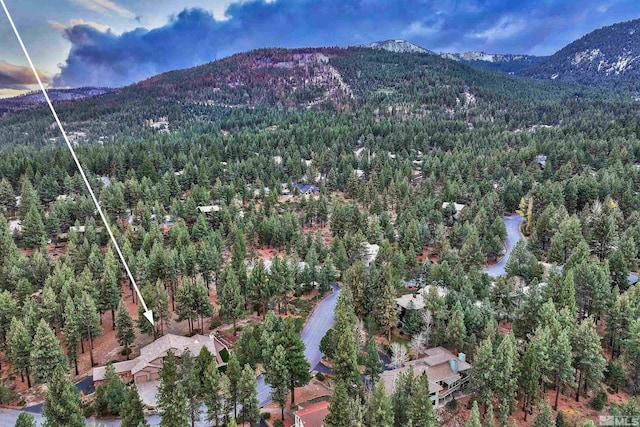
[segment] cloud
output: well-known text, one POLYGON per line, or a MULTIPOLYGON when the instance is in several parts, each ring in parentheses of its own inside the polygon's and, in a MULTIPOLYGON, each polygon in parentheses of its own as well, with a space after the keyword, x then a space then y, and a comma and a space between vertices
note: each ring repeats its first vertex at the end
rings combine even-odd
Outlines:
POLYGON ((126 18, 135 18, 135 14, 127 9, 121 6, 110 0, 73 0, 78 4, 88 9, 93 11, 104 15, 113 14, 126 18))
MULTIPOLYGON (((602 0, 562 0, 539 2, 514 2, 510 0, 393 0, 275 0, 237 0, 229 5, 221 19, 219 7, 225 1, 215 4, 216 10, 188 9, 170 17, 166 24, 153 29, 138 28, 119 34, 96 24, 83 22, 69 26, 57 26, 72 45, 69 55, 54 83, 61 86, 98 85, 118 86, 128 84, 168 70, 190 67, 238 52, 263 47, 344 46, 401 37, 435 51, 481 50, 494 53, 527 53, 550 54, 578 36, 601 26, 627 19, 637 13, 636 0, 609 0, 606 12, 594 13, 602 4, 602 0)), ((73 0, 92 5, 116 5, 108 0, 73 0)))
POLYGON ((51 20, 50 19, 49 23, 52 27, 59 30, 64 34, 65 34, 67 30, 76 26, 81 26, 83 25, 91 27, 99 31, 105 32, 111 28, 107 25, 100 24, 92 21, 85 21, 82 19, 71 19, 69 25, 65 25, 57 21, 51 20))
MULTIPOLYGON (((30 67, 26 67, 15 65, 0 59, 0 88, 4 89, 23 90, 30 90, 27 86, 37 84, 37 81, 30 67)), ((51 76, 42 72, 38 69, 38 73, 43 83, 51 83, 51 76)))

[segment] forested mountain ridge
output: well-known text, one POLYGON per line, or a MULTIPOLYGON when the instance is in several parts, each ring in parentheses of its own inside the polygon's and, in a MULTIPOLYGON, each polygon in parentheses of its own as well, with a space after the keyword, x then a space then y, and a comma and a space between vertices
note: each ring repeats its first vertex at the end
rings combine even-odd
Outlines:
POLYGON ((494 54, 476 51, 469 51, 460 53, 440 53, 440 56, 465 63, 475 68, 511 74, 518 74, 529 68, 538 64, 546 60, 547 56, 539 56, 519 54, 494 54))
MULTIPOLYGON (((383 49, 353 48, 262 49, 239 54, 193 68, 165 73, 103 96, 58 105, 58 112, 68 131, 86 135, 87 140, 107 140, 120 136, 143 135, 158 129, 157 122, 166 131, 176 130, 193 121, 213 123, 221 129, 227 129, 222 118, 261 108, 270 109, 269 114, 300 109, 324 110, 381 116, 401 112, 396 118, 404 120, 421 117, 464 118, 470 126, 478 126, 480 122, 492 123, 503 117, 514 128, 532 126, 548 119, 524 120, 521 111, 532 109, 554 121, 542 124, 555 125, 563 113, 547 114, 550 103, 559 106, 558 101, 584 97, 585 89, 564 84, 532 81, 475 69, 465 64, 433 55, 389 52, 383 49)), ((47 108, 6 116, 1 123, 0 144, 7 141, 40 144, 55 141, 59 136, 51 122, 47 108)))
POLYGON ((625 80, 638 79, 640 75, 640 18, 620 23, 598 29, 569 44, 554 54, 545 61, 523 72, 523 75, 534 78, 573 81, 589 84, 596 84, 611 80, 625 80))
MULTIPOLYGON (((0 117, 7 113, 34 109, 45 104, 44 97, 39 90, 19 96, 8 98, 0 99, 0 117)), ((61 89, 50 89, 46 92, 53 103, 58 102, 78 100, 119 91, 118 89, 106 88, 84 87, 85 88, 61 89)))

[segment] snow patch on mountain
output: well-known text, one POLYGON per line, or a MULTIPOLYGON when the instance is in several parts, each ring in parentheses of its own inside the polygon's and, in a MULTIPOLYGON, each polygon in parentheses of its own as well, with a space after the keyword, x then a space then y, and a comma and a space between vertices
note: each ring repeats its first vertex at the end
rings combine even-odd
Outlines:
POLYGON ((392 40, 381 41, 359 46, 361 47, 384 50, 391 52, 400 53, 414 53, 433 54, 433 52, 405 40, 396 39, 392 40))

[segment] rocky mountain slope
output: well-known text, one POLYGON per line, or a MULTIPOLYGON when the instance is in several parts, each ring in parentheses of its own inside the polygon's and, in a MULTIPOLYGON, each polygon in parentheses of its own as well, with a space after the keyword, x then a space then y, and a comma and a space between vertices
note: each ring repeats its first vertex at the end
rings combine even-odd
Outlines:
POLYGON ((405 40, 397 39, 393 40, 380 41, 360 46, 361 47, 385 50, 390 52, 399 53, 415 53, 434 54, 434 52, 414 44, 405 40))
POLYGON ((596 30, 569 44, 544 61, 522 72, 523 75, 540 79, 575 81, 586 84, 594 84, 616 80, 630 80, 640 78, 640 19, 619 23, 596 30))

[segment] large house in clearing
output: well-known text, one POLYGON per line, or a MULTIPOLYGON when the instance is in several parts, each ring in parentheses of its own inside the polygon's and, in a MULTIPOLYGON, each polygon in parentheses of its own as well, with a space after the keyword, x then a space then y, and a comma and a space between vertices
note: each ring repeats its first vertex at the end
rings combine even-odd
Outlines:
POLYGON ((396 380, 399 374, 407 371, 413 366, 414 374, 419 375, 426 372, 429 382, 429 390, 432 402, 436 408, 454 393, 462 389, 468 383, 471 367, 466 361, 465 353, 460 353, 457 357, 443 347, 437 347, 426 350, 426 357, 408 362, 405 366, 396 369, 385 371, 381 374, 381 379, 384 383, 386 391, 388 395, 392 394, 395 386, 396 380))
MULTIPOLYGON (((138 384, 159 379, 159 372, 163 359, 170 349, 179 358, 187 349, 196 357, 203 347, 207 348, 217 361, 218 366, 224 365, 227 358, 224 354, 229 354, 226 346, 214 336, 196 335, 189 337, 167 334, 154 341, 140 350, 140 355, 135 359, 119 362, 113 364, 116 373, 121 376, 126 383, 134 382, 138 384)), ((93 368, 93 381, 96 386, 105 379, 106 366, 93 368)))

